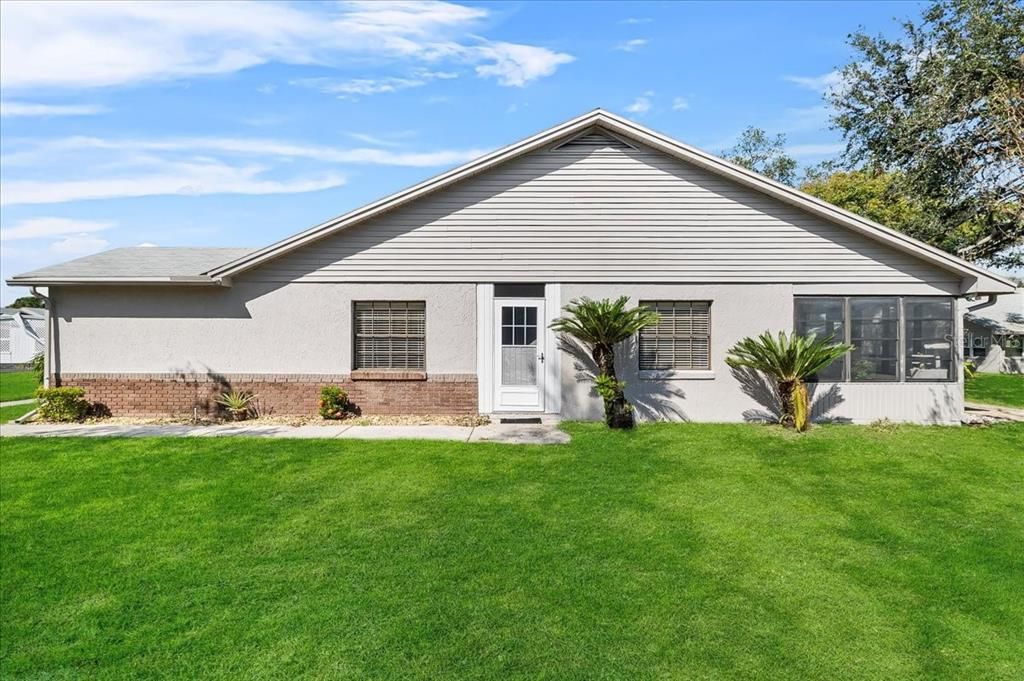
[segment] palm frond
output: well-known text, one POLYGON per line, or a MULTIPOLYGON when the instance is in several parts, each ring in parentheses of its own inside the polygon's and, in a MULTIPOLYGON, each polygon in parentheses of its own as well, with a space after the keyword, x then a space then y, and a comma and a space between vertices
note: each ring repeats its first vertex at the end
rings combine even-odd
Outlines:
POLYGON ((229 392, 223 392, 220 396, 215 399, 215 402, 232 411, 239 411, 247 409, 257 396, 249 393, 232 390, 229 392))
POLYGON ((765 373, 780 381, 801 381, 827 367, 834 361, 854 348, 849 344, 835 343, 833 337, 819 337, 813 334, 803 335, 781 331, 774 335, 767 331, 754 338, 747 337, 738 342, 729 350, 726 362, 731 367, 746 367, 765 373))
POLYGON ((615 300, 605 299, 596 301, 586 297, 573 300, 563 308, 565 315, 553 321, 549 326, 555 331, 568 334, 591 346, 602 345, 612 346, 629 338, 643 328, 658 323, 660 319, 658 313, 644 307, 627 308, 629 297, 621 296, 615 300))

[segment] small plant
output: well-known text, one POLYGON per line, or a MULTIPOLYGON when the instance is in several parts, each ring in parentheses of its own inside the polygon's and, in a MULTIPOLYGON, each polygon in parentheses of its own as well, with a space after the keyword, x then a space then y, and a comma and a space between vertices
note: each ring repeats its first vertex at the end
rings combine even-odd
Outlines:
POLYGON ((868 360, 861 360, 852 363, 852 373, 854 380, 862 381, 870 379, 874 372, 874 364, 868 360))
POLYGON ((965 360, 963 363, 963 372, 965 381, 970 380, 974 378, 977 371, 977 368, 975 364, 972 360, 965 360))
POLYGON ((780 423, 801 432, 808 428, 810 409, 805 379, 827 367, 834 361, 853 349, 851 345, 833 342, 832 337, 820 338, 813 334, 805 336, 780 332, 776 336, 766 331, 756 338, 744 338, 732 347, 726 360, 727 364, 734 368, 745 367, 761 372, 774 380, 781 407, 780 423))
POLYGON ((887 418, 882 418, 871 422, 868 427, 876 431, 886 433, 891 433, 896 432, 901 425, 887 418))
POLYGON ((36 392, 36 396, 40 401, 38 409, 40 417, 45 420, 59 422, 71 422, 80 421, 86 417, 90 407, 89 403, 85 398, 85 389, 80 387, 63 387, 45 388, 39 387, 36 392))
POLYGON ((596 301, 585 297, 573 300, 563 308, 565 314, 551 323, 549 328, 578 340, 589 350, 597 368, 595 381, 599 395, 603 398, 606 425, 612 428, 632 428, 635 422, 632 408, 624 394, 625 383, 618 380, 615 370, 615 348, 647 326, 656 325, 660 320, 660 314, 645 307, 627 307, 628 297, 622 296, 613 301, 608 299, 596 301))
POLYGON ((611 400, 619 393, 624 390, 625 386, 624 382, 606 374, 601 374, 595 378, 595 384, 598 395, 607 400, 611 400))
POLYGON ((223 393, 215 400, 217 404, 221 405, 231 416, 232 420, 238 421, 245 420, 250 413, 250 407, 252 402, 256 399, 256 395, 249 393, 232 390, 233 391, 223 393))
POLYGON ((45 366, 45 357, 43 353, 36 353, 30 362, 30 367, 35 375, 37 384, 42 385, 44 380, 45 366))
POLYGON ((337 386, 324 386, 321 390, 319 405, 319 413, 322 418, 332 420, 345 419, 349 412, 351 407, 347 392, 343 389, 337 386))

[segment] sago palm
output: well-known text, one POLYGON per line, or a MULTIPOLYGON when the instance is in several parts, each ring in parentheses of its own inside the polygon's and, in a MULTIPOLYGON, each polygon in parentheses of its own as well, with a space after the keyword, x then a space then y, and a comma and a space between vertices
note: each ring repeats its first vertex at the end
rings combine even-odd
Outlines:
POLYGON ((799 431, 806 430, 809 408, 805 380, 810 376, 822 370, 851 350, 853 346, 834 342, 832 337, 819 337, 814 334, 804 335, 779 332, 776 337, 767 331, 755 338, 744 338, 730 349, 726 361, 730 367, 746 367, 765 374, 775 381, 782 410, 780 421, 785 425, 794 427, 799 431))
POLYGON ((599 391, 604 401, 606 423, 610 426, 627 428, 633 425, 632 411, 624 396, 624 384, 617 379, 615 368, 615 347, 644 328, 659 323, 659 314, 645 307, 627 307, 628 297, 622 296, 613 301, 606 299, 596 301, 585 297, 574 300, 563 308, 565 314, 551 323, 549 327, 557 332, 566 334, 578 340, 589 350, 598 370, 597 382, 599 391))

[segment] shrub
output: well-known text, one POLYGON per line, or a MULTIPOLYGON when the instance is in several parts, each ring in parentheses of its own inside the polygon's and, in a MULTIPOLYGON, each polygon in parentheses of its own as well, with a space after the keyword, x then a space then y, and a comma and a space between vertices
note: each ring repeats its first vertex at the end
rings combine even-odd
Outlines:
MULTIPOLYGON (((726 363, 732 368, 748 368, 761 372, 774 380, 781 407, 780 423, 801 432, 807 429, 809 422, 808 392, 804 383, 807 378, 828 366, 834 361, 853 349, 852 345, 834 343, 832 337, 820 338, 813 334, 802 336, 796 333, 790 334, 781 331, 775 336, 767 331, 756 338, 747 337, 736 343, 728 352, 726 363)), ((854 363, 854 375, 857 371, 857 363, 854 363)))
POLYGON ((82 420, 88 413, 90 406, 85 397, 85 389, 80 387, 57 387, 53 388, 37 388, 36 395, 40 401, 39 410, 40 416, 46 420, 60 422, 72 422, 82 420))
POLYGON ((232 391, 222 393, 215 401, 229 412, 233 420, 244 420, 249 414, 251 404, 257 395, 232 390, 232 391))
POLYGON ((45 364, 45 357, 43 353, 36 353, 33 357, 30 363, 31 369, 35 375, 37 384, 38 382, 41 386, 44 380, 45 364))
POLYGON ((595 301, 585 297, 573 300, 563 308, 565 315, 553 321, 548 327, 557 332, 575 338, 589 350, 596 366, 596 388, 604 403, 605 421, 608 426, 614 428, 632 428, 634 424, 633 410, 624 393, 625 384, 617 378, 615 371, 615 347, 646 327, 657 324, 661 319, 658 313, 645 307, 627 308, 628 297, 622 296, 614 301, 607 299, 595 301))
POLYGON ((324 386, 321 390, 319 405, 319 413, 322 418, 327 419, 342 419, 346 417, 351 405, 349 401, 347 392, 341 388, 336 386, 324 386))

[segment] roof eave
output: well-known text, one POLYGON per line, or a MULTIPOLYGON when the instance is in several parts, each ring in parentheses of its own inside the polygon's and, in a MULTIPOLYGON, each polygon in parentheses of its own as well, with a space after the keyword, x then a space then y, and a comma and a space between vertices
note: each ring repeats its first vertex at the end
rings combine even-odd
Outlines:
POLYGON ((197 286, 230 286, 230 280, 225 278, 214 279, 208 276, 200 275, 196 276, 140 277, 13 277, 5 281, 9 286, 51 286, 74 285, 174 285, 197 286))

